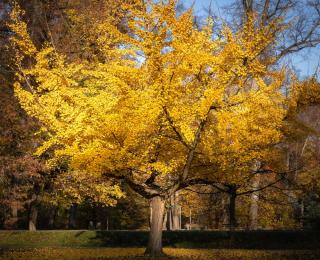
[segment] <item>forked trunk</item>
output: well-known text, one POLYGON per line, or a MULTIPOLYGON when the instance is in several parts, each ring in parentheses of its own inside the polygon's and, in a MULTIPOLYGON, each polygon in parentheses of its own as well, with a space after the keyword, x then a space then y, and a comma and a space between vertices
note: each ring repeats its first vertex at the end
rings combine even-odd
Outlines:
POLYGON ((36 231, 36 227, 38 212, 37 206, 35 204, 31 204, 30 206, 29 213, 29 231, 36 231))
POLYGON ((29 213, 28 211, 29 223, 29 231, 36 231, 38 214, 38 208, 40 196, 39 198, 40 188, 40 186, 36 183, 33 188, 34 192, 31 197, 28 207, 29 213))
POLYGON ((163 223, 165 208, 165 202, 160 196, 156 196, 151 199, 150 205, 151 203, 151 223, 150 227, 149 240, 145 253, 145 255, 156 256, 163 255, 162 244, 162 235, 163 223))

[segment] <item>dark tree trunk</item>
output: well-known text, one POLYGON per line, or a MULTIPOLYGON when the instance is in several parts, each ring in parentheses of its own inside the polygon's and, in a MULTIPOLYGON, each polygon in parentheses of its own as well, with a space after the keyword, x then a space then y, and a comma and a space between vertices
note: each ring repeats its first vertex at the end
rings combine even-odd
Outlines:
POLYGON ((92 212, 92 218, 94 226, 94 228, 96 228, 97 222, 97 216, 96 207, 94 204, 92 212))
POLYGON ((31 203, 29 209, 29 231, 36 231, 37 218, 38 216, 38 211, 36 203, 31 203))
POLYGON ((210 209, 210 215, 211 223, 210 228, 218 229, 222 227, 224 223, 225 225, 228 221, 229 220, 225 220, 225 208, 224 197, 220 195, 220 196, 216 194, 211 194, 210 199, 210 205, 216 205, 210 209))
POLYGON ((214 211, 214 221, 213 220, 212 214, 213 214, 210 210, 210 212, 209 216, 210 222, 210 228, 214 227, 215 229, 219 229, 220 224, 221 210, 216 208, 214 211), (213 221, 214 222, 214 226, 213 223, 213 221))
POLYGON ((230 200, 229 205, 229 222, 230 230, 232 231, 236 228, 237 224, 236 217, 236 198, 237 196, 235 192, 232 192, 229 196, 230 200))
POLYGON ((68 228, 71 229, 75 229, 76 227, 76 218, 77 208, 77 204, 72 204, 70 208, 69 209, 69 215, 68 228))
POLYGON ((49 211, 49 215, 48 224, 49 229, 53 229, 55 226, 55 220, 57 211, 57 207, 56 206, 52 206, 49 211))
POLYGON ((148 245, 145 252, 146 255, 155 256, 163 255, 162 244, 162 233, 163 223, 165 208, 165 202, 160 196, 156 196, 151 199, 151 224, 149 236, 149 240, 148 245))
POLYGON ((210 204, 210 207, 208 211, 208 228, 211 229, 215 228, 216 226, 217 221, 215 220, 217 220, 216 216, 216 212, 217 210, 211 206, 213 204, 210 204))

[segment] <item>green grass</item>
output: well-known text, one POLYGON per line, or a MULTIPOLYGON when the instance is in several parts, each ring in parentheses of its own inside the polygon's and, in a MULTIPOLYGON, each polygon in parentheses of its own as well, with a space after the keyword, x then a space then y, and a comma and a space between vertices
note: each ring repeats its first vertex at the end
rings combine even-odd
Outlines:
MULTIPOLYGON (((231 233, 227 232, 207 231, 179 231, 175 232, 164 232, 163 239, 165 248, 164 251, 167 255, 164 259, 269 259, 320 259, 320 244, 319 233, 313 232, 275 231, 243 232, 237 232, 231 233)), ((148 259, 143 256, 144 248, 147 242, 148 236, 148 231, 39 231, 35 232, 21 231, 0 231, 0 259, 120 259, 148 259)))
MULTIPOLYGON (((184 248, 220 248, 278 250, 289 249, 298 249, 303 250, 320 248, 320 232, 277 231, 237 232, 232 233, 228 232, 210 231, 177 231, 175 232, 164 232, 163 237, 163 243, 165 247, 184 248)), ((0 248, 32 248, 55 247, 78 247, 83 248, 106 247, 143 247, 147 244, 148 236, 148 231, 70 231, 62 230, 60 231, 39 231, 35 232, 21 231, 0 231, 0 248)))
POLYGON ((99 241, 95 238, 97 234, 93 231, 39 231, 35 232, 21 231, 2 231, 0 234, 0 248, 30 248, 53 247, 99 247, 99 241))

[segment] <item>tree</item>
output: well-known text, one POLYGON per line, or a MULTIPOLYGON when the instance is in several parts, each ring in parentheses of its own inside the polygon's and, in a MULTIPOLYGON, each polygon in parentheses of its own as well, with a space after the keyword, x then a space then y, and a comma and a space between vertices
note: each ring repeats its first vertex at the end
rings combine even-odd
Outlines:
MULTIPOLYGON (((1 217, 6 228, 17 228, 18 216, 18 211, 22 212, 25 208, 33 211, 43 204, 49 205, 48 200, 44 203, 42 195, 47 195, 57 174, 52 168, 48 174, 39 174, 32 170, 32 165, 43 162, 30 155, 41 141, 41 135, 34 135, 39 129, 38 122, 27 115, 20 106, 18 100, 14 95, 12 86, 15 74, 14 53, 13 49, 9 48, 9 39, 12 32, 8 25, 10 18, 10 12, 17 3, 25 10, 25 14, 22 18, 26 21, 29 33, 35 46, 40 46, 49 40, 62 53, 67 53, 71 60, 83 55, 94 57, 95 48, 93 36, 84 33, 89 31, 82 25, 91 24, 95 21, 102 20, 106 17, 113 18, 113 23, 120 27, 123 15, 116 1, 108 0, 99 3, 91 1, 71 1, 73 2, 50 0, 45 2, 38 0, 30 1, 18 0, 16 1, 2 1, 0 5, 0 36, 1 50, 0 65, 0 99, 1 103, 0 114, 0 162, 0 174, 2 191, 0 199, 1 205, 1 217), (66 16, 71 9, 81 13, 84 20, 66 16), (73 43, 72 39, 77 39, 80 34, 82 38, 78 50, 71 50, 73 43), (31 200, 32 189, 44 194, 33 196, 37 200, 31 200), (70 30, 69 23, 73 24, 73 30, 70 30), (38 185, 31 185, 34 181, 38 185), (40 178, 34 178, 36 174, 40 178), (27 206, 32 204, 32 207, 27 206)), ((24 59, 25 63, 32 62, 32 58, 24 59)), ((48 152, 42 159, 49 156, 48 152)))
POLYGON ((244 21, 249 18, 253 12, 256 16, 256 20, 257 24, 262 24, 266 25, 280 19, 280 23, 282 28, 281 32, 277 34, 277 44, 270 48, 265 49, 263 55, 269 56, 271 53, 277 61, 279 61, 291 54, 299 52, 304 49, 315 47, 320 43, 320 1, 318 0, 303 1, 289 0, 239 0, 231 2, 233 3, 226 7, 231 15, 231 19, 230 23, 234 27, 241 27, 244 21))
POLYGON ((225 27, 221 32, 213 33, 211 20, 200 30, 194 27, 192 11, 187 11, 177 17, 175 9, 176 2, 160 3, 133 1, 134 3, 122 5, 126 11, 128 32, 123 32, 108 19, 93 25, 90 32, 95 34, 96 48, 99 52, 99 59, 84 57, 73 60, 62 54, 50 42, 37 49, 29 37, 25 23, 20 19, 21 11, 16 7, 11 14, 13 22, 10 27, 13 32, 12 43, 17 52, 18 80, 15 84, 15 92, 26 111, 43 123, 47 139, 37 151, 38 156, 49 150, 54 152, 55 159, 62 158, 69 161, 69 167, 73 170, 80 169, 96 176, 112 178, 126 183, 136 192, 149 199, 152 206, 152 221, 149 241, 146 254, 157 255, 162 254, 162 231, 165 200, 179 190, 195 184, 215 184, 213 169, 223 175, 228 175, 231 169, 237 168, 240 173, 249 170, 252 158, 262 159, 268 154, 263 149, 281 138, 280 127, 284 114, 282 106, 283 98, 281 94, 282 72, 268 69, 273 60, 261 58, 260 53, 274 43, 274 36, 279 29, 276 22, 256 27, 253 15, 236 33, 225 27), (34 61, 27 64, 23 62, 26 56, 34 61), (249 87, 254 80, 257 87, 249 87), (209 169, 197 165, 211 165, 209 169))
POLYGON ((14 57, 14 52, 8 48, 9 42, 9 30, 5 23, 9 20, 8 13, 4 11, 9 9, 9 3, 3 1, 1 8, 3 8, 0 17, 0 41, 1 45, 0 49, 1 53, 0 64, 0 100, 1 104, 0 111, 0 176, 2 193, 1 191, 0 202, 4 219, 4 227, 9 228, 17 228, 18 216, 18 211, 22 211, 26 208, 29 214, 35 201, 31 195, 36 193, 36 186, 41 185, 44 179, 43 173, 44 167, 42 161, 32 155, 32 151, 39 141, 39 136, 33 136, 39 126, 37 120, 31 120, 25 112, 20 106, 18 100, 14 95, 12 85, 14 78, 14 72, 12 69, 12 61, 14 57))
POLYGON ((297 216, 301 219, 303 219, 305 204, 310 196, 310 194, 317 190, 319 169, 319 131, 320 129, 317 123, 319 120, 320 85, 315 73, 315 75, 300 81, 296 79, 293 80, 289 97, 288 108, 289 112, 286 118, 286 123, 285 128, 286 138, 285 142, 286 144, 287 162, 288 168, 294 168, 292 167, 303 169, 300 171, 293 171, 290 178, 291 185, 297 190, 294 192, 288 192, 290 200, 289 202, 293 205, 295 214, 297 216))

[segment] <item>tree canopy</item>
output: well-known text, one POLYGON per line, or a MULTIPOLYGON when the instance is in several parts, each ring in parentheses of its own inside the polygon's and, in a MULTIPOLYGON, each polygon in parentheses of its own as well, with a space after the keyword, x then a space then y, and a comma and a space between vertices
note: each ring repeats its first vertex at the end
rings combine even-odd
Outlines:
MULTIPOLYGON (((66 163, 69 169, 68 174, 74 174, 78 180, 88 180, 98 191, 103 189, 103 199, 111 203, 123 194, 114 180, 124 181, 135 191, 146 198, 152 198, 154 210, 158 209, 160 218, 155 217, 148 252, 155 254, 161 252, 161 236, 154 234, 162 228, 163 201, 179 190, 195 184, 235 183, 244 180, 243 176, 251 172, 254 163, 258 161, 266 162, 272 159, 283 136, 283 123, 288 115, 303 99, 297 86, 290 97, 293 101, 288 102, 284 92, 285 69, 275 66, 279 54, 271 52, 277 45, 277 39, 282 30, 286 29, 280 16, 266 23, 257 23, 257 14, 248 11, 240 27, 234 31, 225 24, 221 29, 216 28, 215 21, 209 18, 199 29, 194 23, 194 18, 191 8, 177 15, 175 0, 156 4, 152 1, 130 1, 121 4, 119 19, 92 17, 91 25, 83 39, 76 33, 72 34, 76 46, 74 55, 69 55, 56 45, 54 37, 40 45, 33 41, 26 24, 21 18, 23 11, 16 5, 12 10, 10 28, 13 33, 11 42, 15 50, 15 64, 18 69, 14 86, 15 94, 28 114, 41 122, 44 140, 35 153, 40 156, 47 154, 51 165, 66 163), (98 178, 105 181, 96 185, 98 178)), ((72 32, 76 32, 86 24, 87 18, 81 11, 78 17, 72 9, 68 12, 72 32)))

